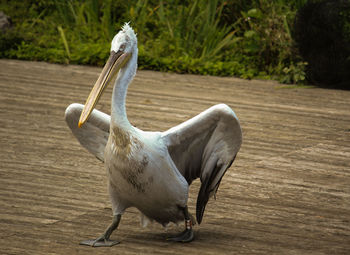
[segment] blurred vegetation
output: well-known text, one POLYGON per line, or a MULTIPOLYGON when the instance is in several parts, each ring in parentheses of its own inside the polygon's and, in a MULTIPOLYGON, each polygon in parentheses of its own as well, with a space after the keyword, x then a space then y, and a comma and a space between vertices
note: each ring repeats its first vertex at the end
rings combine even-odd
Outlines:
POLYGON ((109 54, 111 40, 126 20, 130 22, 138 35, 139 49, 139 68, 182 73, 204 74, 250 78, 276 79, 285 83, 305 83, 307 64, 299 55, 292 37, 294 20, 297 10, 305 4, 307 0, 237 0, 227 1, 221 0, 151 1, 131 0, 127 1, 119 0, 68 0, 64 1, 54 0, 29 0, 25 1, 15 0, 1 0, 0 7, 12 20, 13 27, 0 35, 0 57, 33 60, 39 60, 58 63, 65 63, 103 65, 109 54))
POLYGON ((309 64, 306 69, 308 80, 315 84, 331 87, 343 88, 350 89, 350 0, 323 0, 321 1, 310 1, 298 11, 295 24, 294 35, 300 54, 309 64))

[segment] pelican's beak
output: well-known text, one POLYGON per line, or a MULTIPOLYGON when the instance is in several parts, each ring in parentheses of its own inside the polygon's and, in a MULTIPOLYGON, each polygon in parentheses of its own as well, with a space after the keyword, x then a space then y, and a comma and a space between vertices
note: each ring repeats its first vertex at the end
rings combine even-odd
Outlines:
POLYGON ((118 72, 126 63, 129 59, 132 54, 121 51, 116 52, 112 51, 111 52, 110 56, 101 73, 99 77, 91 91, 81 114, 78 125, 79 128, 86 122, 97 103, 104 90, 107 86, 116 76, 118 72))

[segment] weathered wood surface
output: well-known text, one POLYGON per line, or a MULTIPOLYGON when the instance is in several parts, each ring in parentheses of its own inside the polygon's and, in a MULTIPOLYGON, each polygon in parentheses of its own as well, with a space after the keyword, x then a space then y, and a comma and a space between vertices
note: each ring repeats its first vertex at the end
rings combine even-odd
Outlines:
MULTIPOLYGON (((244 142, 236 161, 223 179, 217 199, 209 201, 202 225, 195 227, 196 240, 189 244, 168 243, 165 239, 167 235, 181 230, 183 226, 171 226, 167 232, 160 226, 156 224, 144 229, 139 226, 139 217, 136 209, 131 209, 124 215, 119 230, 111 236, 121 240, 122 244, 109 248, 91 248, 78 245, 79 241, 95 237, 102 233, 111 220, 111 211, 107 193, 105 172, 102 164, 80 146, 68 129, 63 118, 66 106, 73 102, 84 102, 101 69, 93 67, 67 66, 30 62, 0 60, 0 254, 212 254, 350 254, 350 91, 299 88, 285 89, 275 82, 251 81, 229 78, 168 74, 140 70, 129 90, 127 101, 128 117, 134 125, 146 130, 165 130, 193 116, 214 104, 222 102, 231 106, 239 117, 243 128, 244 142)), ((109 112, 111 91, 109 87, 98 106, 101 111, 109 112)), ((194 212, 198 181, 191 187, 190 210, 194 212)))

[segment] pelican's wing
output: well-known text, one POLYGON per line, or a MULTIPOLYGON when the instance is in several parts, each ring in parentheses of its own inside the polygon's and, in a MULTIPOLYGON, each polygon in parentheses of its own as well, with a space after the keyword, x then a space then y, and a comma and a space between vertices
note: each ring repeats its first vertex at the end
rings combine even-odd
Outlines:
POLYGON ((84 106, 80 104, 75 103, 68 106, 65 112, 65 119, 72 132, 77 139, 80 143, 85 148, 99 159, 99 160, 104 161, 104 152, 107 142, 109 135, 110 120, 110 116, 98 110, 94 109, 88 121, 80 128, 78 127, 78 123, 80 115, 84 106))
POLYGON ((212 107, 189 120, 181 124, 166 131, 162 134, 168 148, 169 153, 171 157, 178 169, 185 178, 189 184, 195 179, 199 177, 201 181, 201 185, 197 200, 196 213, 198 223, 201 223, 206 204, 211 196, 215 194, 219 186, 221 179, 234 160, 242 142, 242 134, 240 125, 237 117, 230 107, 224 104, 220 104, 212 107))

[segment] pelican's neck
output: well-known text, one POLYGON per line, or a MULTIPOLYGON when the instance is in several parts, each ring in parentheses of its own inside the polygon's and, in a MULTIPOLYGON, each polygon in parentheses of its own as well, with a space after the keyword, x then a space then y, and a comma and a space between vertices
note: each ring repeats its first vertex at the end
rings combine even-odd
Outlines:
POLYGON ((111 106, 111 118, 112 124, 120 129, 128 130, 132 129, 132 126, 128 120, 126 112, 126 108, 125 105, 128 86, 131 82, 136 73, 137 65, 137 50, 131 57, 127 64, 120 70, 115 83, 113 90, 111 106))

